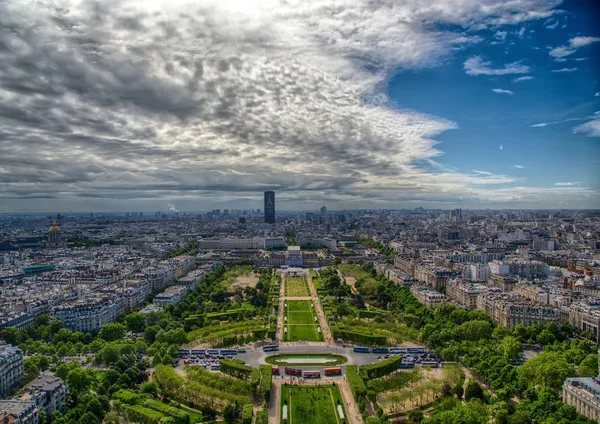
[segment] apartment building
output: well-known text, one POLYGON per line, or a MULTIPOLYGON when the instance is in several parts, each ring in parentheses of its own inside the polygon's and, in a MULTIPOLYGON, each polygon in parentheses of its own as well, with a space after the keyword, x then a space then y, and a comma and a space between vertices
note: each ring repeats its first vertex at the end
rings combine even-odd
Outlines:
POLYGON ((151 293, 151 284, 145 280, 128 280, 123 283, 124 287, 122 291, 125 314, 131 312, 143 304, 149 297, 151 293))
POLYGON ((491 317, 496 324, 509 328, 519 324, 526 326, 542 323, 554 322, 559 326, 561 322, 561 314, 559 308, 551 306, 540 305, 536 305, 513 293, 503 293, 497 288, 492 288, 487 293, 479 295, 477 299, 477 309, 484 311, 491 317))
POLYGON ((569 310, 569 323, 575 327, 583 331, 587 331, 594 334, 597 338, 599 336, 600 320, 600 298, 588 298, 587 300, 571 303, 569 310))
POLYGON ((39 424, 39 411, 36 406, 35 402, 18 400, 0 400, 0 423, 5 424, 39 424))
POLYGON ((38 411, 45 411, 48 421, 53 411, 63 411, 67 405, 69 391, 67 386, 61 378, 57 377, 50 373, 43 373, 25 387, 25 392, 20 400, 28 400, 34 402, 38 411))
POLYGON ((575 407, 577 413, 586 417, 591 420, 594 420, 600 423, 600 379, 597 377, 589 378, 567 378, 563 385, 562 399, 565 404, 575 407))
POLYGON ((477 309, 477 299, 479 295, 488 292, 488 286, 474 283, 459 281, 461 280, 452 280, 447 283, 446 290, 446 294, 449 299, 454 301, 462 307, 466 309, 477 309))
POLYGON ((428 307, 434 308, 441 303, 445 303, 447 299, 445 295, 436 291, 432 290, 427 287, 416 285, 411 287, 411 293, 416 297, 419 302, 428 307))
POLYGON ((2 340, 0 340, 0 397, 7 396, 11 390, 18 386, 20 383, 23 372, 23 354, 20 349, 9 344, 2 340))
POLYGON ((173 286, 167 288, 161 293, 155 296, 153 300, 153 304, 160 308, 164 308, 169 305, 177 305, 184 298, 188 291, 186 287, 182 286, 173 286))
POLYGON ((120 296, 115 296, 109 297, 108 296, 101 298, 92 298, 80 300, 75 302, 54 307, 53 312, 54 318, 62 321, 64 326, 74 331, 88 332, 101 329, 100 328, 105 324, 115 321, 125 311, 123 298, 120 296))

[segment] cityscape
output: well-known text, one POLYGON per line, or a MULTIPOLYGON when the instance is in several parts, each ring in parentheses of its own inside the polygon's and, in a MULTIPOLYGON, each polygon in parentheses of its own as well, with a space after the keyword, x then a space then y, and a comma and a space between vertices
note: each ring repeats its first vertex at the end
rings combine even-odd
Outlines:
POLYGON ((0 0, 0 424, 600 424, 600 2, 571 0, 0 0))

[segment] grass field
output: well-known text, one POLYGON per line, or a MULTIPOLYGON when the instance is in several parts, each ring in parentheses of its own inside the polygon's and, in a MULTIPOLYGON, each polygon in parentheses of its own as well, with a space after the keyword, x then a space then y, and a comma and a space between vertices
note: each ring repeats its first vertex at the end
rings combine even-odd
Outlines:
POLYGON ((293 297, 310 296, 310 292, 305 277, 295 277, 285 276, 285 295, 293 297))
POLYGON ((282 419, 282 423, 291 424, 341 424, 347 422, 347 419, 342 420, 338 414, 338 404, 342 406, 344 418, 346 414, 338 388, 334 385, 306 386, 298 386, 284 385, 282 388, 282 411, 281 415, 282 419), (284 411, 287 406, 287 420, 284 420, 284 411))
POLYGON ((286 311, 287 321, 285 322, 288 332, 284 334, 284 340, 289 341, 322 341, 322 335, 318 333, 317 329, 319 325, 317 321, 314 320, 315 315, 314 315, 311 301, 287 301, 287 306, 286 311))

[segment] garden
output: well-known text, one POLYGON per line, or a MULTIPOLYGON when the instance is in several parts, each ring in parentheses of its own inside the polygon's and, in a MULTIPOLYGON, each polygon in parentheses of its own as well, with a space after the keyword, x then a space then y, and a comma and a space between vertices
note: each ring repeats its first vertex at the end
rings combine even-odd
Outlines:
POLYGON ((294 297, 299 297, 310 296, 308 284, 305 277, 299 277, 285 276, 285 296, 294 297))
POLYGON ((309 366, 336 366, 347 362, 347 358, 341 355, 329 354, 325 353, 323 354, 282 354, 269 356, 265 360, 268 364, 277 365, 287 365, 292 366, 296 365, 309 366))
POLYGON ((336 385, 303 386, 283 385, 281 395, 281 423, 292 424, 339 424, 347 422, 346 418, 346 414, 339 390, 336 385))
POLYGON ((284 329, 284 341, 322 341, 322 336, 319 330, 319 325, 314 312, 314 306, 312 301, 285 301, 284 329))

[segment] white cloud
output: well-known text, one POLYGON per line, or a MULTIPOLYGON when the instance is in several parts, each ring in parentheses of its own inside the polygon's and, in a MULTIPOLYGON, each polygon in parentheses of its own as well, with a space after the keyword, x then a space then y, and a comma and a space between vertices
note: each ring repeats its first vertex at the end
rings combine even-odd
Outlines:
POLYGON ((491 90, 494 92, 500 94, 507 94, 512 95, 514 94, 513 91, 507 90, 496 88, 491 90))
POLYGON ((578 70, 578 68, 576 67, 572 68, 564 68, 556 70, 551 70, 552 73, 563 73, 574 72, 578 70))
POLYGON ((463 65, 467 74, 475 76, 480 75, 498 75, 519 74, 530 73, 530 66, 522 65, 518 62, 511 63, 506 65, 502 68, 490 68, 491 62, 489 61, 485 61, 479 56, 473 56, 466 60, 463 65))
POLYGON ((514 168, 521 169, 525 169, 526 167, 522 165, 514 165, 513 164, 514 168))
POLYGON ((477 174, 483 175, 487 175, 489 176, 494 175, 493 173, 486 171, 481 170, 477 170, 473 169, 473 172, 477 174))
POLYGON ((505 40, 507 35, 507 31, 498 31, 494 34, 494 38, 500 41, 504 41, 505 40))
POLYGON ((587 135, 591 137, 600 137, 600 113, 597 112, 595 117, 589 121, 582 124, 574 128, 574 133, 582 133, 587 135))
POLYGON ((519 82, 526 81, 534 79, 534 77, 530 76, 523 76, 525 77, 520 77, 513 80, 513 82, 519 82))
POLYGON ((554 20, 550 19, 545 22, 544 21, 545 28, 550 29, 554 29, 559 25, 559 21, 558 20, 554 20))
POLYGON ((557 182, 553 184, 556 186, 567 187, 578 185, 581 183, 579 182, 557 182))
POLYGON ((596 97, 600 97, 600 92, 596 92, 594 96, 596 97))
POLYGON ((525 27, 522 27, 516 34, 520 37, 518 38, 522 38, 525 32, 525 27))
POLYGON ((578 37, 571 38, 567 46, 561 46, 551 49, 549 53, 551 57, 558 58, 562 58, 570 55, 576 52, 580 48, 594 43, 600 41, 600 38, 596 37, 592 37, 576 36, 578 37))
MULTIPOLYGON (((58 1, 60 10, 50 2, 0 1, 0 16, 10 31, 0 31, 0 44, 11 48, 2 54, 0 70, 0 134, 10 134, 11 140, 3 140, 0 162, 0 211, 9 208, 129 208, 137 201, 151 209, 173 203, 179 210, 229 201, 260 205, 260 192, 266 188, 278 190, 278 203, 296 206, 325 199, 343 208, 411 202, 492 204, 546 205, 562 199, 587 203, 590 193, 581 190, 565 196, 555 186, 539 194, 538 187, 495 188, 491 185, 514 184, 519 180, 509 176, 438 169, 426 165, 444 153, 435 137, 458 126, 443 118, 390 106, 382 85, 398 69, 422 69, 442 64, 455 50, 480 41, 471 30, 506 24, 518 25, 552 16, 559 1, 533 0, 513 1, 495 0, 459 2, 410 0, 352 1, 320 0, 305 3, 280 0, 153 0, 58 1), (464 32, 440 29, 462 27, 464 32)), ((517 62, 495 69, 477 57, 464 65, 471 75, 527 74, 530 68, 517 62)))
POLYGON ((503 144, 502 143, 499 147, 499 150, 503 150, 504 148, 503 144))

